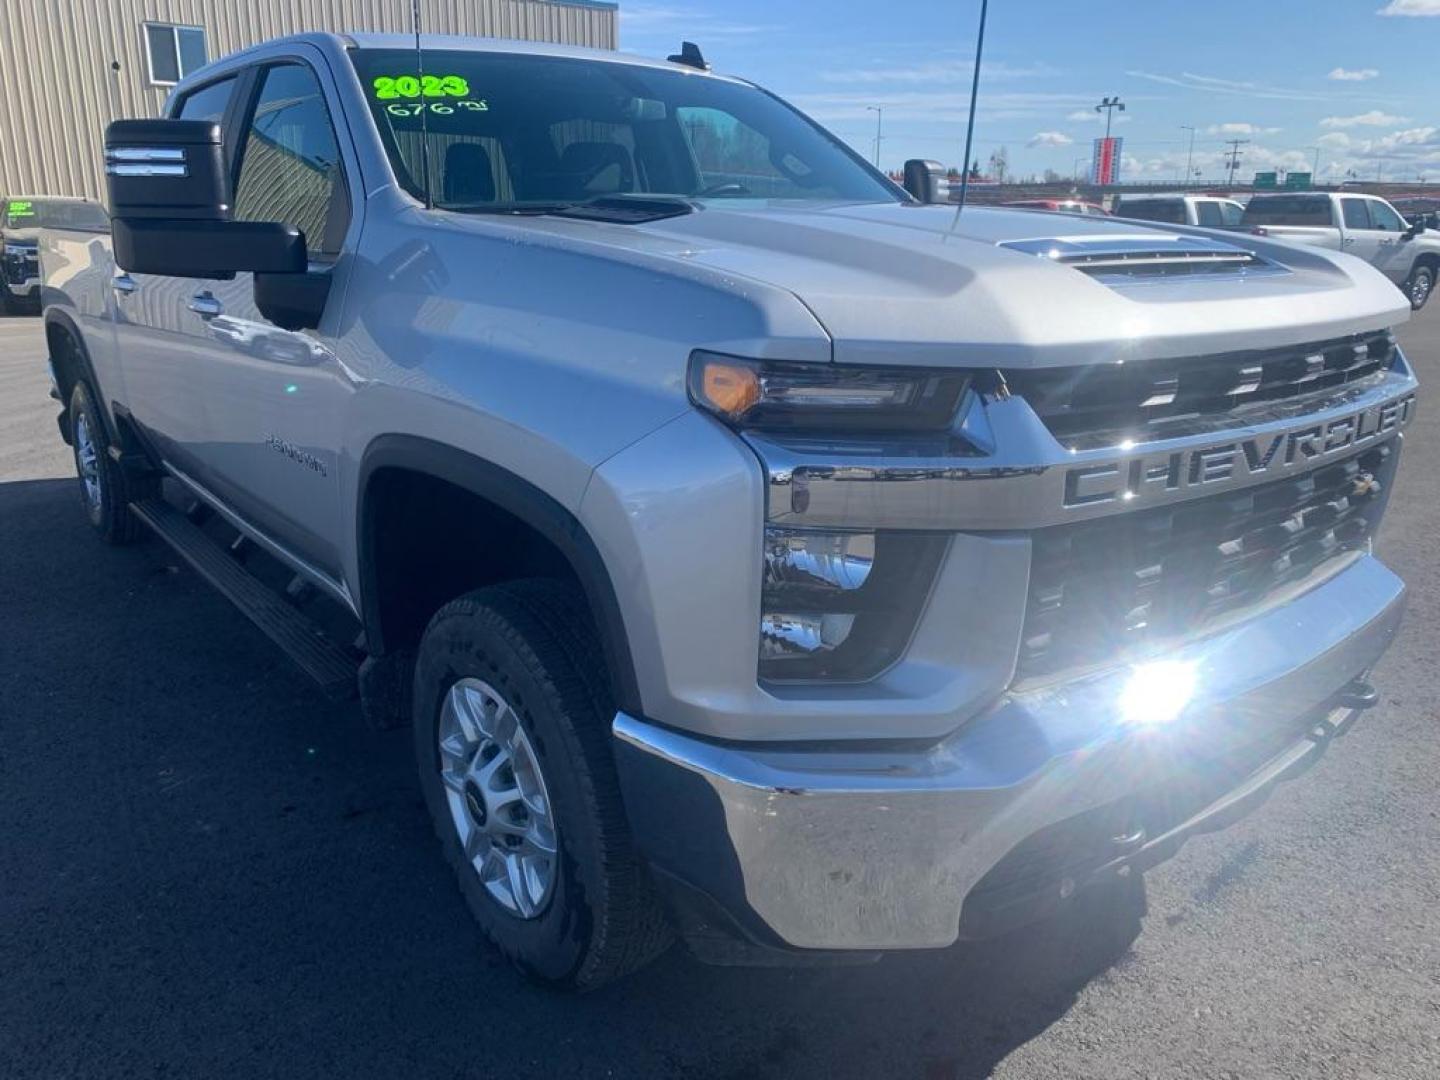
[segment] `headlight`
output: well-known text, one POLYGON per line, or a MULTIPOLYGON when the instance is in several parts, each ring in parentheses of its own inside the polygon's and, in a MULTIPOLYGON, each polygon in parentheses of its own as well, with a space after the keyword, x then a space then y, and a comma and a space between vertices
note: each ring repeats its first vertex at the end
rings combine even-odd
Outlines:
POLYGON ((697 351, 691 356, 688 381, 691 401, 733 425, 759 429, 899 431, 942 431, 952 423, 969 379, 965 372, 879 367, 850 367, 821 363, 806 364, 758 362, 697 351))
POLYGON ((923 533, 796 530, 769 527, 765 530, 759 675, 765 681, 808 679, 864 680, 879 674, 901 653, 915 627, 948 540, 944 535, 923 533))

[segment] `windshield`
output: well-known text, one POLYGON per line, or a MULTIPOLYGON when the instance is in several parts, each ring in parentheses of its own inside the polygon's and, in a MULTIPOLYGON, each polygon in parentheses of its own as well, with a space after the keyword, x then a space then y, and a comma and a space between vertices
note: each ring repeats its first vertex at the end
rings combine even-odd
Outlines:
POLYGON ((106 231, 110 228, 108 215, 102 207, 94 203, 15 199, 6 204, 3 226, 14 229, 51 228, 106 231))
POLYGON ((1245 210, 1243 220, 1246 225, 1266 225, 1327 227, 1333 224, 1330 198, 1326 195, 1291 195, 1287 196, 1258 196, 1252 199, 1245 210))
POLYGON ((801 200, 899 201, 898 193, 851 151, 793 109, 754 87, 716 77, 615 62, 517 54, 440 50, 426 52, 424 83, 416 76, 412 51, 361 49, 351 53, 396 175, 408 192, 422 198, 422 118, 432 197, 436 205, 454 210, 491 211, 584 202, 612 194, 667 195, 706 200, 755 198, 801 200))

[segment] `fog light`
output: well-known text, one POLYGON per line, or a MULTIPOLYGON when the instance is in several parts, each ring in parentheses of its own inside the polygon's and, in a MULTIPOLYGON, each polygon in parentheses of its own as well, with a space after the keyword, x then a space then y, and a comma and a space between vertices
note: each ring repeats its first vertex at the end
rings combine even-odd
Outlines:
POLYGON ((766 528, 764 537, 759 672, 765 680, 826 679, 865 679, 873 677, 899 654, 915 624, 947 541, 944 535, 912 533, 873 533, 766 528))

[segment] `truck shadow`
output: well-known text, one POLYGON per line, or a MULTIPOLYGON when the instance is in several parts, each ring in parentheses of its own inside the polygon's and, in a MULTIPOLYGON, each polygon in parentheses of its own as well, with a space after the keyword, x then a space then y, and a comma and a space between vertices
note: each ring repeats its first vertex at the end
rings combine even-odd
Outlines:
POLYGON ((651 969, 584 998, 551 993, 523 981, 479 936, 442 864, 413 777, 409 731, 367 731, 354 704, 327 703, 255 629, 157 543, 110 550, 90 534, 72 480, 0 483, 0 757, 6 778, 0 797, 0 965, 9 975, 0 1013, 16 1075, 167 1070, 182 1075, 826 1077, 977 1078, 1065 1015, 1084 986, 1124 965, 1144 912, 1143 885, 1084 894, 1057 920, 1007 938, 846 968, 745 970, 700 967, 678 946, 651 969))

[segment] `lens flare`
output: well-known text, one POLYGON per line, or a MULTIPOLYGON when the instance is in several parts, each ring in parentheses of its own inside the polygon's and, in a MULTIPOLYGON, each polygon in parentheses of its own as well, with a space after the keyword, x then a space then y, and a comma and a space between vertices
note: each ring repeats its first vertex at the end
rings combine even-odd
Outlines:
POLYGON ((1119 698, 1120 717, 1126 725, 1134 727, 1153 727, 1168 724, 1177 718, 1192 700, 1196 688, 1197 676, 1196 663, 1170 660, 1136 665, 1119 698))

